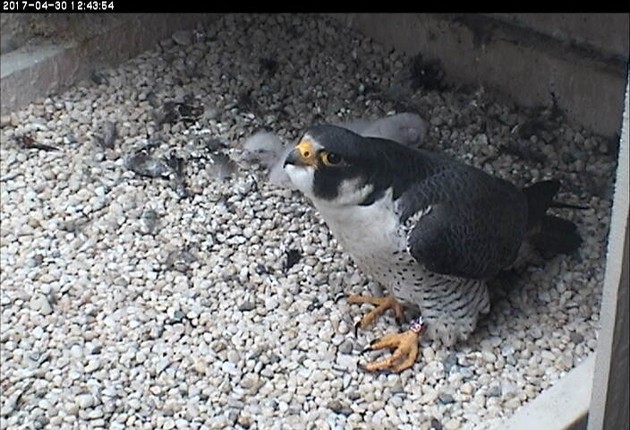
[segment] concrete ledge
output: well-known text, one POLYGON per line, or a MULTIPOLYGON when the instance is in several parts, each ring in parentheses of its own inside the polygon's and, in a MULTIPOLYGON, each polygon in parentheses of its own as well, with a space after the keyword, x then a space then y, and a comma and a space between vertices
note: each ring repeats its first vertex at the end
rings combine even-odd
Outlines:
MULTIPOLYGON (((590 45, 578 45, 567 40, 556 39, 549 35, 490 16, 475 14, 464 15, 446 14, 332 14, 335 18, 373 38, 383 44, 413 55, 420 53, 426 59, 439 59, 446 74, 446 81, 455 84, 468 84, 485 86, 505 95, 523 106, 551 105, 553 96, 572 123, 580 125, 596 133, 611 137, 618 135, 620 129, 628 56, 616 55, 596 50, 590 45)), ((628 38, 627 30, 610 28, 610 32, 620 38, 628 38)))
POLYGON ((595 49, 610 55, 627 55, 629 47, 629 37, 618 37, 624 34, 628 35, 629 30, 629 15, 622 13, 591 13, 587 14, 573 13, 491 13, 487 15, 528 28, 555 38, 583 45, 590 45, 595 49), (610 29, 617 29, 620 33, 611 32, 610 29), (604 21, 609 25, 601 25, 604 21))
POLYGON ((520 430, 543 429, 553 430, 566 429, 580 429, 585 427, 591 396, 591 390, 595 361, 595 354, 592 354, 554 385, 517 411, 512 417, 500 425, 496 430, 520 430))
MULTIPOLYGON (((25 47, 9 52, 1 57, 0 103, 1 107, 1 114, 5 115, 28 104, 36 99, 61 90, 89 76, 96 68, 114 65, 133 57, 150 48, 179 29, 192 29, 198 23, 208 22, 216 18, 217 14, 113 14, 107 24, 97 31, 89 32, 74 40, 48 44, 47 46, 25 47)), ((89 19, 90 15, 76 17, 89 19)))
POLYGON ((609 235, 605 277, 600 317, 601 328, 599 333, 593 389, 588 426, 589 430, 630 428, 630 413, 628 406, 630 397, 629 388, 630 362, 629 358, 630 342, 630 250, 630 196, 628 190, 630 181, 630 85, 626 87, 625 108, 621 138, 610 231, 609 235))

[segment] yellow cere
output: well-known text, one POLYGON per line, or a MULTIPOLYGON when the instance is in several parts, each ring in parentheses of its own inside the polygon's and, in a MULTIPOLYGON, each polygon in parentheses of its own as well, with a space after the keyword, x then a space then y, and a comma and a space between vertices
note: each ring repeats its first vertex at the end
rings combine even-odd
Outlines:
POLYGON ((310 165, 315 165, 316 161, 315 152, 312 141, 306 139, 302 139, 297 146, 297 148, 304 163, 310 165))

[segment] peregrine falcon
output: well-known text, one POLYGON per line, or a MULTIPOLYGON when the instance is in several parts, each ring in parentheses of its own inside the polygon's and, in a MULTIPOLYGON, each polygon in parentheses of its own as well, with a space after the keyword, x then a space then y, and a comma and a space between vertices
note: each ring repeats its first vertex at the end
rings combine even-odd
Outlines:
MULTIPOLYGON (((359 119, 339 125, 365 137, 377 137, 389 139, 408 146, 412 145, 417 146, 421 145, 426 134, 427 122, 417 114, 409 112, 404 112, 372 120, 359 119)), ((269 171, 269 182, 275 185, 287 188, 294 188, 283 167, 283 162, 291 148, 285 146, 276 134, 268 132, 258 132, 247 139, 244 143, 243 148, 247 159, 259 160, 269 171)))
POLYGON ((384 286, 390 295, 385 297, 349 296, 349 303, 370 303, 378 306, 357 324, 362 327, 369 324, 388 309, 393 309, 398 319, 403 316, 403 306, 416 308, 422 316, 411 323, 408 331, 388 335, 372 343, 370 350, 392 349, 392 356, 362 366, 369 371, 385 370, 399 372, 413 365, 418 354, 418 340, 423 334, 448 346, 465 339, 472 333, 481 315, 487 313, 490 307, 487 281, 518 263, 532 250, 550 256, 574 251, 582 241, 574 223, 546 213, 550 206, 564 206, 553 201, 560 185, 558 181, 543 181, 524 189, 441 154, 411 148, 383 138, 365 137, 344 128, 330 125, 318 125, 309 128, 284 161, 284 169, 295 187, 310 199, 343 249, 350 254, 358 268, 384 286))

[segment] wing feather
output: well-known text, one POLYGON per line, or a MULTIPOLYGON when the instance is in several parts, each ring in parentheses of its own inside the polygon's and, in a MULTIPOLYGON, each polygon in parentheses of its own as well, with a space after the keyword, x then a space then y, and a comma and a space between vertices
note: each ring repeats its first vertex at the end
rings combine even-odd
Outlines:
POLYGON ((452 167, 440 171, 415 184, 401 195, 398 204, 402 220, 407 226, 407 246, 411 255, 429 270, 439 273, 473 279, 486 279, 495 275, 514 261, 525 233, 527 218, 527 205, 524 194, 514 185, 463 165, 456 164, 452 167))

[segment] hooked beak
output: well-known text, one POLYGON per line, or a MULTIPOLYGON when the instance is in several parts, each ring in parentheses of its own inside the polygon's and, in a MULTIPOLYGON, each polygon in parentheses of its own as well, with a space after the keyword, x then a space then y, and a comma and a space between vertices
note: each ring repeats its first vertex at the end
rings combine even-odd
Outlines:
POLYGON ((307 139, 302 139, 298 144, 287 156, 284 162, 284 166, 288 165, 303 166, 310 166, 317 167, 317 160, 313 142, 307 139))

